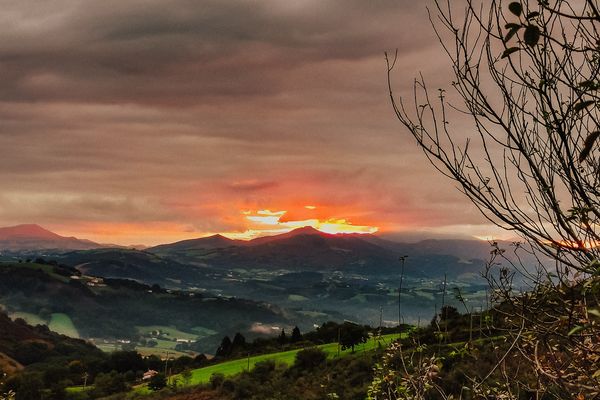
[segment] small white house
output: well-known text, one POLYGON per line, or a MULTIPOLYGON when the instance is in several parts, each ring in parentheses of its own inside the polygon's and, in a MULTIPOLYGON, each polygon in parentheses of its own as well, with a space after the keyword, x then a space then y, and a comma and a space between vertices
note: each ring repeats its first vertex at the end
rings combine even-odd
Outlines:
POLYGON ((152 378, 154 376, 158 374, 158 372, 154 370, 147 370, 143 375, 142 380, 148 380, 152 378))

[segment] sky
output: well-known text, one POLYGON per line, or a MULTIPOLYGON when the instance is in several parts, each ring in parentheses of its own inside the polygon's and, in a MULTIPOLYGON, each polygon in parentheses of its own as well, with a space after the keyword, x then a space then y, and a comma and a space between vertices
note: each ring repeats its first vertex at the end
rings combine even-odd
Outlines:
POLYGON ((241 239, 282 232, 307 224, 323 230, 387 234, 418 231, 433 235, 489 236, 498 234, 446 178, 442 177, 428 163, 408 132, 395 118, 388 98, 384 52, 398 49, 399 59, 394 74, 395 92, 401 96, 410 96, 413 79, 421 72, 435 85, 449 85, 448 64, 432 31, 426 12, 427 1, 391 0, 200 1, 166 0, 81 2, 77 0, 33 1, 1 1, 0 31, 0 226, 34 222, 57 232, 106 243, 150 245, 218 233, 241 239))

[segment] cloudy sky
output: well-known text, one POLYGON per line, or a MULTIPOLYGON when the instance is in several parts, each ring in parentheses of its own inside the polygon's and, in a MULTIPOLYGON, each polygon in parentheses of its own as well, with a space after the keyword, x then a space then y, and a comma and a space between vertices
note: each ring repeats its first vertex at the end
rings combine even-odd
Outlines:
POLYGON ((431 168, 406 130, 395 120, 387 96, 384 51, 398 49, 400 58, 394 76, 396 92, 409 96, 412 80, 420 71, 435 84, 446 85, 450 80, 444 58, 430 28, 425 8, 428 2, 402 0, 188 1, 184 0, 106 1, 48 0, 1 1, 0 26, 0 224, 38 223, 57 232, 104 242, 153 244, 220 232, 246 237, 288 229, 306 220, 326 228, 328 223, 359 231, 422 231, 482 235, 491 232, 483 219, 452 185, 431 168))

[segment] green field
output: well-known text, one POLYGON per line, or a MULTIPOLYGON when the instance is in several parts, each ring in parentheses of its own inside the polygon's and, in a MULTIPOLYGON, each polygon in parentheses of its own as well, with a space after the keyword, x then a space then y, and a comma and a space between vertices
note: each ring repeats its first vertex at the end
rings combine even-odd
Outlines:
POLYGON ((205 337, 214 335, 218 333, 219 332, 210 329, 199 326, 191 329, 194 332, 199 336, 197 337, 205 337))
POLYGON ((320 317, 327 316, 327 314, 322 312, 316 311, 308 311, 300 310, 302 311, 298 311, 298 313, 306 316, 315 318, 320 317))
POLYGON ((91 390, 94 388, 92 384, 84 388, 83 386, 74 386, 68 387, 64 390, 69 394, 73 394, 82 393, 82 392, 91 390))
MULTIPOLYGON (((192 371, 192 375, 188 384, 191 386, 208 383, 212 375, 216 373, 222 374, 225 376, 231 376, 253 368, 257 363, 268 360, 288 365, 294 364, 296 354, 303 349, 296 349, 288 351, 254 356, 246 358, 229 361, 214 365, 198 369, 192 371)), ((360 345, 355 348, 355 353, 367 352, 378 348, 379 346, 386 347, 394 340, 398 338, 398 334, 383 335, 380 339, 371 338, 367 343, 360 345)), ((338 349, 338 342, 316 346, 326 352, 329 358, 334 358, 338 357, 338 350, 340 358, 352 353, 350 349, 343 351, 338 349)), ((139 393, 151 393, 144 384, 134 389, 139 393)), ((178 379, 182 382, 180 375, 175 375, 170 379, 178 379)))
POLYGON ((109 353, 111 352, 120 350, 121 348, 119 344, 111 343, 95 343, 96 348, 97 347, 101 350, 109 353))
POLYGON ((298 301, 296 302, 305 301, 309 300, 308 298, 303 296, 294 294, 290 294, 288 297, 288 300, 293 301, 298 301))
MULTIPOLYGON (((200 337, 205 337, 214 334, 214 331, 201 327, 195 327, 190 330, 195 333, 181 331, 171 326, 151 325, 153 326, 136 326, 139 333, 149 340, 154 340, 157 344, 153 347, 136 345, 136 351, 145 356, 155 355, 164 358, 168 357, 195 356, 197 353, 189 351, 178 351, 174 349, 178 343, 176 339, 182 339, 194 341, 200 337), (157 337, 156 332, 160 332, 160 338, 157 337)), ((105 352, 111 352, 122 349, 120 343, 99 343, 95 345, 105 352)))
POLYGON ((50 330, 68 336, 75 338, 80 338, 79 332, 78 332, 71 319, 68 315, 60 313, 55 313, 51 315, 51 319, 49 325, 50 330))
POLYGON ((136 327, 139 333, 143 335, 150 335, 151 332, 156 331, 160 331, 163 336, 172 340, 181 339, 192 340, 196 340, 200 334, 194 333, 190 333, 181 331, 171 326, 166 326, 154 325, 152 326, 138 326, 136 327))
MULTIPOLYGON (((171 359, 183 356, 194 356, 198 353, 190 352, 185 352, 174 350, 176 342, 157 340, 159 345, 155 347, 149 347, 136 345, 135 350, 143 356, 146 357, 151 355, 155 355, 161 358, 166 358, 167 356, 171 359)), ((121 343, 96 343, 95 345, 101 350, 108 353, 121 350, 121 343)))
POLYGON ((33 326, 40 325, 47 325, 47 321, 43 320, 42 318, 35 314, 24 312, 16 312, 9 315, 11 319, 13 319, 20 318, 24 320, 29 324, 33 326))
POLYGON ((155 355, 159 357, 164 359, 169 357, 169 359, 176 358, 183 356, 189 356, 192 354, 169 349, 162 348, 156 347, 150 347, 136 346, 135 350, 143 356, 155 355))

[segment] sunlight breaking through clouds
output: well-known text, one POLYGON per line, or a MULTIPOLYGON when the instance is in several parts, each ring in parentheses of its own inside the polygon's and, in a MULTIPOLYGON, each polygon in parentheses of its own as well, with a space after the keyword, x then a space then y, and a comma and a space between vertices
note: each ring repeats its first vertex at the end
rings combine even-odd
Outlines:
MULTIPOLYGON (((227 236, 243 239, 248 239, 269 234, 285 233, 297 228, 308 227, 314 228, 324 233, 333 234, 372 234, 377 232, 379 228, 375 226, 361 225, 355 225, 349 220, 342 218, 330 218, 323 220, 316 218, 312 218, 301 220, 281 221, 282 217, 289 212, 285 210, 277 211, 273 211, 266 209, 254 211, 248 210, 242 211, 242 215, 253 224, 249 229, 242 233, 227 234, 227 236)), ((309 210, 316 210, 317 206, 304 206, 309 210)))

